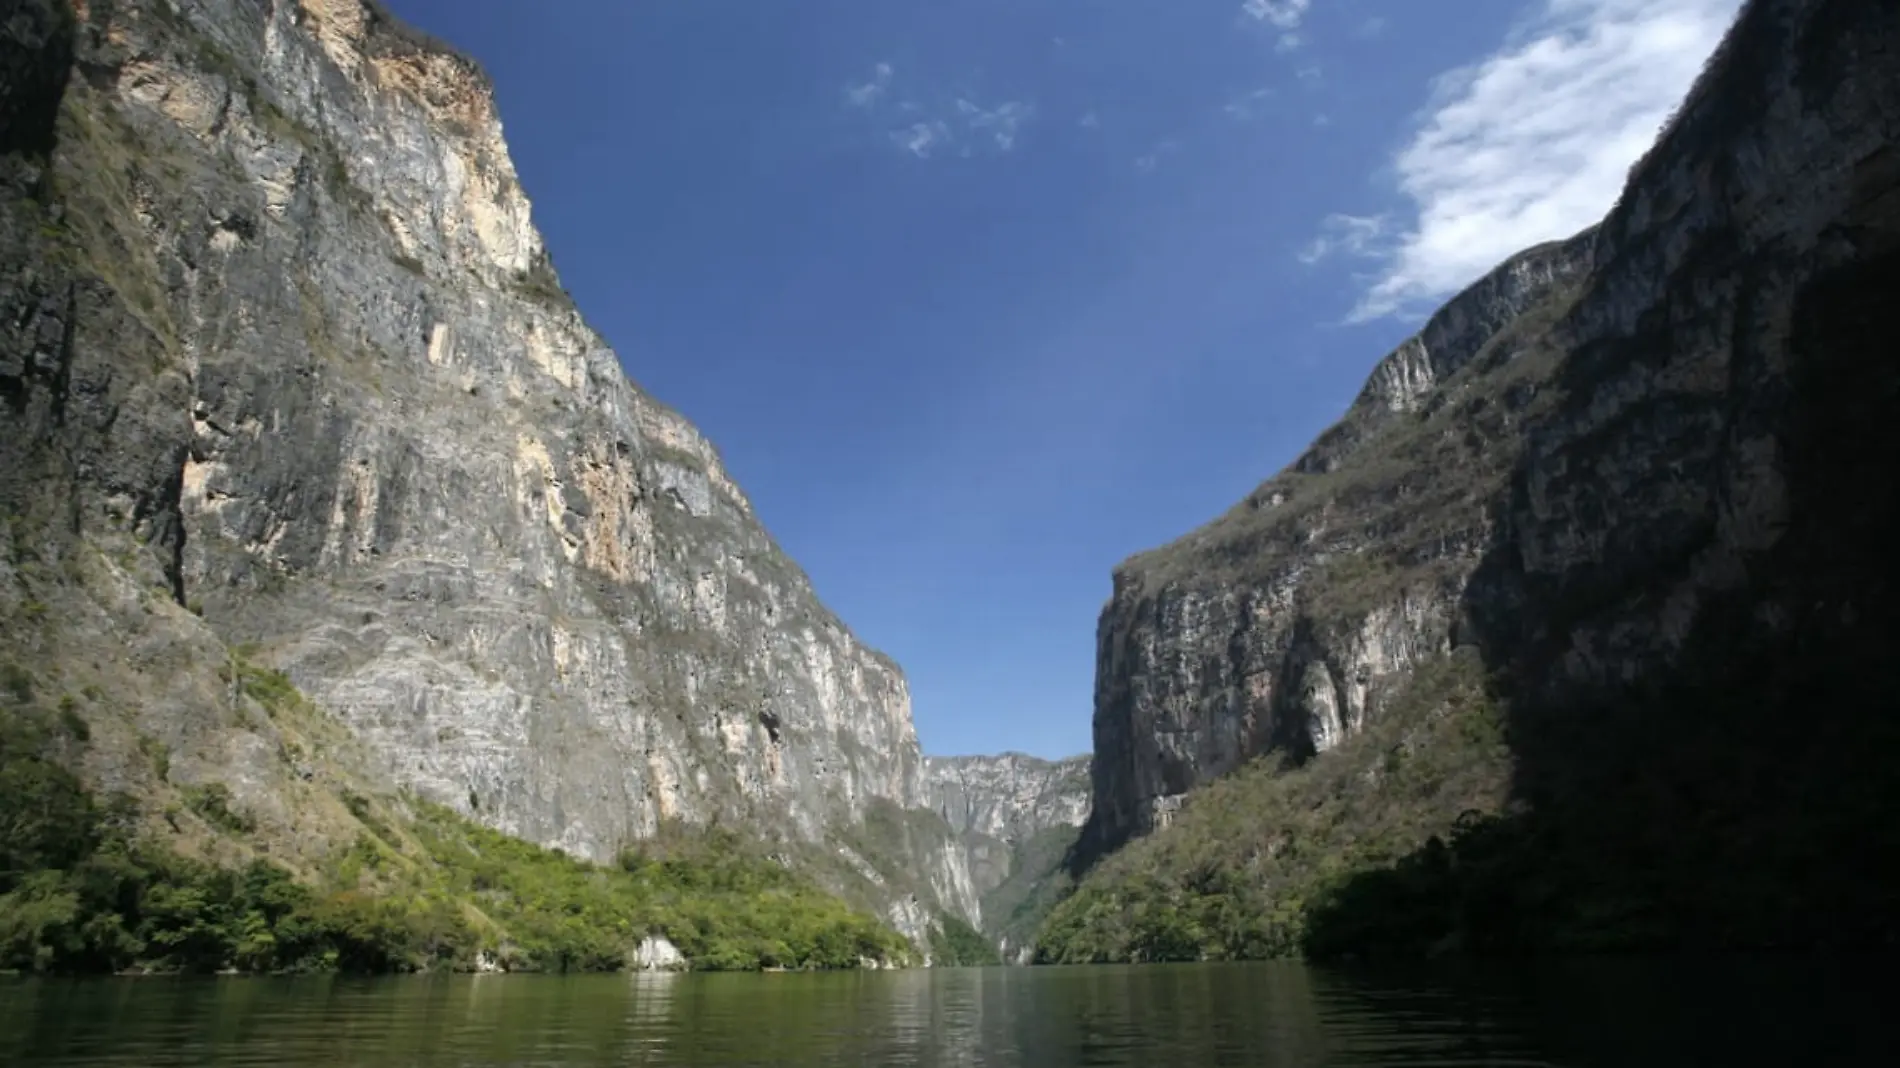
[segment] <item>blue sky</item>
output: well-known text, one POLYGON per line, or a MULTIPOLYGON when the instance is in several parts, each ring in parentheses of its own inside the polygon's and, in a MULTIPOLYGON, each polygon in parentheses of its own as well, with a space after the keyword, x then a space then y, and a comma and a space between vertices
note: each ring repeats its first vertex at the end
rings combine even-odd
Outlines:
POLYGON ((1117 561, 1208 521, 1288 461, 1348 404, 1372 365, 1444 297, 1520 246, 1571 233, 1599 217, 1731 18, 1739 0, 1065 0, 392 0, 400 15, 468 50, 491 70, 514 159, 565 283, 638 383, 694 420, 713 440, 768 526, 847 624, 906 667, 923 745, 934 754, 1016 749, 1054 757, 1089 749, 1096 618, 1117 561))

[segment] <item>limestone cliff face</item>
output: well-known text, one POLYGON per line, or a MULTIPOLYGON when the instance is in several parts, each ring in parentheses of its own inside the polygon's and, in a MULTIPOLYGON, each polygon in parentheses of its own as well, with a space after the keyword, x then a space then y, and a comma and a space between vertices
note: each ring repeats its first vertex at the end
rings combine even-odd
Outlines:
POLYGON ((962 913, 1000 941, 1008 957, 1014 958, 1013 947, 1027 939, 1054 895, 1059 866, 1088 814, 1090 795, 1087 756, 1050 761, 1014 752, 997 756, 926 757, 924 777, 926 801, 955 835, 980 909, 962 913))
MULTIPOLYGON (((636 386, 561 290, 506 150, 489 82, 470 60, 395 21, 372 0, 33 1, 10 29, 7 111, 8 205, 0 299, 0 386, 10 410, 0 435, 10 515, 57 515, 46 536, 139 547, 111 564, 127 576, 155 566, 170 627, 250 646, 345 723, 386 780, 520 836, 599 859, 670 820, 743 822, 813 844, 864 820, 872 805, 924 806, 923 768, 902 673, 827 612, 798 568, 779 551, 698 430, 636 386)), ((922 865, 953 886, 961 853, 933 845, 927 858, 871 858, 872 865, 922 865)), ((151 728, 186 749, 194 727, 184 710, 151 728)), ((57 654, 55 619, 44 619, 43 655, 57 654)))
POLYGON ((1090 848, 1096 855, 1164 823, 1183 794, 1265 751, 1316 754, 1363 729, 1424 660, 1473 643, 1553 706, 1608 687, 1682 678, 1692 636, 1730 627, 1698 656, 1810 658, 1796 626, 1866 633, 1882 558, 1851 555, 1860 531, 1891 520, 1891 506, 1869 504, 1850 473, 1891 452, 1877 430, 1897 415, 1874 353, 1868 277, 1889 277, 1900 230, 1900 14, 1873 0, 1754 0, 1605 223, 1583 236, 1523 253, 1450 302, 1421 332, 1380 363, 1350 412, 1300 459, 1220 519, 1173 544, 1122 564, 1100 621, 1090 848), (1813 457, 1828 419, 1817 407, 1827 390, 1842 418, 1861 412, 1870 442, 1824 475, 1813 457), (1802 498, 1835 525, 1794 555, 1802 498))
POLYGON ((1017 753, 988 756, 933 757, 925 758, 925 793, 928 805, 937 812, 960 834, 980 834, 1006 842, 1029 837, 1049 828, 1082 825, 1088 812, 1087 756, 1052 761, 1017 753))
POLYGON ((1349 413, 1289 467, 1220 519, 1167 547, 1135 557, 1119 567, 1098 630, 1091 850, 1106 850, 1164 823, 1184 794, 1272 748, 1319 753, 1360 728, 1418 661, 1449 650, 1457 626, 1462 589, 1493 535, 1494 517, 1484 502, 1505 484, 1509 459, 1487 444, 1514 419, 1507 402, 1458 437, 1416 429, 1445 416, 1446 389, 1460 391, 1507 356, 1524 318, 1566 300, 1587 267, 1595 234, 1589 233, 1529 251, 1501 266, 1434 315, 1423 330, 1380 361, 1349 413))

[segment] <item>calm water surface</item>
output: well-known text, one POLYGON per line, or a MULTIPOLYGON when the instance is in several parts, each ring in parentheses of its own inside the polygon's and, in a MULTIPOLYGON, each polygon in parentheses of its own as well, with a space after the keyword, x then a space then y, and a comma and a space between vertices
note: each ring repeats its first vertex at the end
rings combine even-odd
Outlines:
POLYGON ((175 1065, 368 1066, 816 1065, 1015 1066, 1196 1066, 1900 1064, 1886 1030, 1893 1004, 1887 967, 1706 960, 1697 964, 1616 963, 1372 976, 1285 965, 1205 965, 1116 968, 949 970, 854 974, 263 980, 0 981, 0 1064, 156 1068, 175 1065))

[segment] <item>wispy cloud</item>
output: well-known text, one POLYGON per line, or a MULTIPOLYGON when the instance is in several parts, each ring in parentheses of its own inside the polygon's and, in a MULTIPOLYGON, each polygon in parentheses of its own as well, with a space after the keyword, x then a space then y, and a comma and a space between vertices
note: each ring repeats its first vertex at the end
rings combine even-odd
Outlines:
POLYGON ((1142 173, 1149 173, 1155 170, 1165 156, 1179 151, 1181 144, 1172 138, 1159 141, 1147 152, 1136 158, 1135 168, 1142 173))
POLYGON ((1256 21, 1264 22, 1283 30, 1297 29, 1311 5, 1311 0, 1246 0, 1242 5, 1242 13, 1256 21))
POLYGON ((893 144, 919 158, 927 158, 952 142, 952 134, 947 124, 940 120, 918 121, 906 127, 891 131, 888 136, 893 144))
POLYGON ((1280 32, 1276 47, 1279 51, 1288 52, 1298 49, 1303 43, 1304 39, 1298 31, 1311 5, 1311 0, 1245 0, 1241 7, 1243 17, 1253 22, 1269 26, 1280 32))
POLYGON ((1019 101, 1007 101, 992 108, 984 108, 966 99, 959 98, 955 104, 956 111, 968 131, 977 137, 986 137, 999 150, 1007 152, 1014 147, 1019 131, 1032 115, 1031 106, 1019 101))
POLYGON ((946 153, 969 157, 979 151, 1008 152, 1015 148, 1025 126, 1035 114, 1029 102, 1015 99, 986 104, 972 95, 943 96, 905 91, 893 65, 887 62, 876 63, 867 80, 847 85, 843 93, 847 110, 864 113, 881 128, 885 139, 896 148, 922 159, 946 153))
POLYGON ((845 91, 845 98, 851 106, 859 108, 869 108, 885 95, 894 76, 894 69, 890 63, 881 62, 875 65, 871 78, 864 82, 848 86, 845 91))
POLYGON ((1229 100, 1223 107, 1223 112, 1229 117, 1236 120, 1246 120, 1252 118, 1266 101, 1274 95, 1274 90, 1269 87, 1260 87, 1239 95, 1229 100))
POLYGON ((1397 216, 1333 215, 1300 257, 1310 263, 1336 254, 1367 258, 1378 265, 1350 318, 1355 322, 1411 312, 1453 293, 1521 248, 1576 232, 1600 218, 1621 190, 1629 167, 1650 145, 1739 8, 1741 0, 1544 0, 1538 13, 1489 58, 1441 76, 1415 132, 1393 160, 1399 190, 1410 206, 1397 216))
POLYGON ((1361 256, 1375 255, 1389 250, 1389 244, 1386 240, 1387 219, 1379 216, 1355 216, 1344 214, 1334 214, 1323 221, 1320 234, 1299 253, 1299 258, 1303 263, 1312 264, 1336 255, 1361 256))

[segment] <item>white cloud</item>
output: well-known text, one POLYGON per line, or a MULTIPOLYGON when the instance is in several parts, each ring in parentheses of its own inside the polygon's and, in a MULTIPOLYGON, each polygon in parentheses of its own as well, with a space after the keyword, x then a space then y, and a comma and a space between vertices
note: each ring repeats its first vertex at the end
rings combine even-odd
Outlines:
POLYGON ((1014 147, 1020 128, 1031 117, 1032 109, 1025 103, 1018 101, 1008 101, 993 108, 985 109, 966 99, 956 100, 956 109, 968 131, 979 136, 986 136, 998 150, 1007 152, 1014 147))
POLYGON ((1007 153, 1016 147, 1023 129, 1035 113, 1028 102, 1010 99, 990 106, 968 96, 944 98, 931 93, 917 94, 908 90, 891 63, 881 62, 875 65, 868 80, 846 86, 843 97, 848 110, 865 113, 891 145, 921 159, 951 151, 960 156, 970 156, 981 150, 1007 153))
POLYGON ((1490 57, 1440 77, 1417 129, 1393 161, 1399 190, 1411 203, 1407 223, 1334 215, 1301 259, 1343 254, 1370 257, 1381 265, 1351 316, 1355 322, 1409 312, 1456 292, 1510 255, 1538 242, 1567 236, 1598 220, 1619 194, 1630 166, 1645 152, 1731 21, 1742 0, 1542 0, 1538 14, 1490 57))
POLYGON ((1298 27, 1311 5, 1311 0, 1246 0, 1242 5, 1242 13, 1254 20, 1267 23, 1281 30, 1292 30, 1298 27))
POLYGON ((1279 51, 1295 51, 1306 42, 1300 35, 1300 22, 1313 4, 1313 0, 1246 0, 1245 4, 1241 4, 1241 15, 1260 23, 1281 31, 1281 38, 1272 46, 1279 51))
POLYGON ((1085 129, 1095 129, 1100 127, 1101 121, 1097 113, 1093 111, 1088 111, 1082 115, 1078 121, 1078 125, 1085 129))
POLYGON ((964 98, 958 98, 944 117, 919 119, 889 131, 887 135, 891 144, 920 159, 951 152, 960 157, 971 157, 984 148, 1005 154, 1015 148, 1023 126, 1033 116, 1033 109, 1026 103, 1012 100, 993 107, 984 107, 964 98))
POLYGON ((1255 22, 1271 26, 1281 32, 1276 44, 1276 49, 1281 52, 1292 52, 1301 47, 1304 41, 1298 30, 1311 5, 1311 0, 1245 0, 1241 7, 1242 15, 1255 22))
POLYGON ((1223 106, 1223 112, 1232 119, 1244 121, 1253 117, 1264 102, 1274 95, 1274 90, 1269 87, 1260 87, 1236 97, 1223 106))
POLYGON ((892 131, 889 136, 893 144, 919 158, 927 158, 951 142, 951 133, 947 124, 940 120, 918 122, 899 130, 892 131))
POLYGON ((889 63, 881 62, 875 66, 871 80, 850 86, 845 91, 846 100, 850 105, 860 108, 868 108, 875 104, 887 91, 894 74, 894 69, 889 63))
POLYGON ((1320 234, 1297 255, 1301 261, 1309 265, 1337 255, 1360 257, 1380 255, 1390 250, 1386 239, 1387 218, 1379 216, 1355 216, 1335 213, 1323 221, 1320 234))

